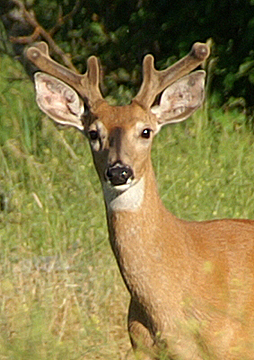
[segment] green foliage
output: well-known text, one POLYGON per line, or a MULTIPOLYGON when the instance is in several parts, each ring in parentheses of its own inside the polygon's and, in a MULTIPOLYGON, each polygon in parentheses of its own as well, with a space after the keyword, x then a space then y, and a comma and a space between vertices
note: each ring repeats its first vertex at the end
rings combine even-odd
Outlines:
MULTIPOLYGON (((210 87, 217 100, 216 106, 226 103, 230 99, 245 99, 245 106, 247 110, 247 115, 251 115, 254 104, 254 6, 252 0, 215 0, 205 1, 191 0, 187 2, 183 0, 176 1, 168 1, 132 0, 127 2, 123 0, 108 1, 66 0, 30 0, 27 6, 34 11, 39 22, 47 31, 55 29, 51 34, 56 42, 65 52, 70 54, 74 63, 82 73, 86 70, 86 61, 88 56, 93 54, 100 57, 106 78, 103 90, 115 103, 128 103, 139 87, 141 75, 141 65, 143 56, 149 52, 155 55, 157 67, 162 68, 171 63, 176 59, 186 54, 195 41, 206 42, 209 38, 213 41, 210 70, 212 74, 210 87), (77 9, 73 16, 68 16, 76 5, 77 9), (64 19, 67 14, 67 20, 59 23, 59 19, 64 19), (121 76, 124 68, 125 75, 121 76)), ((15 36, 22 35, 21 27, 16 24, 11 28, 10 22, 5 22, 6 28, 10 34, 15 36)), ((5 8, 6 0, 0 7, 0 14, 5 8)), ((20 45, 15 45, 15 51, 20 52, 20 45)), ((31 34, 31 29, 27 32, 31 34)))
MULTIPOLYGON (((80 10, 56 35, 56 40, 66 52, 71 52, 74 61, 81 71, 85 70, 87 56, 93 54, 100 56, 106 75, 110 80, 106 81, 106 94, 110 93, 122 102, 122 92, 116 93, 115 87, 123 86, 124 90, 129 89, 134 93, 139 85, 140 75, 140 66, 144 55, 149 52, 154 53, 158 67, 163 67, 172 56, 183 57, 195 41, 205 41, 211 37, 214 43, 212 56, 217 58, 213 76, 212 89, 220 94, 220 104, 232 97, 236 98, 243 97, 249 110, 254 104, 254 70, 253 66, 254 58, 253 44, 254 40, 254 10, 253 3, 248 0, 230 1, 230 0, 202 2, 197 0, 172 2, 164 1, 157 2, 132 0, 127 2, 122 0, 114 1, 98 1, 93 2, 83 1, 80 10), (124 69, 129 75, 123 78, 119 75, 119 69, 124 69)), ((47 1, 36 0, 33 7, 42 24, 47 28, 55 23, 60 7, 65 15, 74 7, 75 0, 57 1, 47 1), (42 11, 42 6, 48 9, 48 12, 42 11)))

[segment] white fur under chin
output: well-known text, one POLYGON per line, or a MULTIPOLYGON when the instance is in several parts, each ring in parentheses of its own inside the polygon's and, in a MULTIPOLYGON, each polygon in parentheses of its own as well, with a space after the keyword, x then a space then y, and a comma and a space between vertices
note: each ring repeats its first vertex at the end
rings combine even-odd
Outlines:
POLYGON ((135 180, 128 184, 120 185, 114 187, 106 183, 103 184, 103 188, 104 196, 107 206, 108 210, 114 211, 134 211, 138 209, 141 205, 143 201, 144 195, 144 178, 141 178, 139 181, 135 182, 135 180))

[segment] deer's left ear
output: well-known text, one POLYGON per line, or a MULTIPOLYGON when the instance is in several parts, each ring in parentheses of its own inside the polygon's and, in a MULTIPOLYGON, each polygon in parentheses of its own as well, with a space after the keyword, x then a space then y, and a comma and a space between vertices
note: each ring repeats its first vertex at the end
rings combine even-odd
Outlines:
POLYGON ((180 122, 186 119, 199 107, 200 107, 204 99, 205 73, 204 71, 196 71, 182 78, 165 89, 161 97, 159 105, 157 105, 151 108, 152 113, 156 115, 158 122, 159 127, 166 124, 180 122))
POLYGON ((36 100, 40 109, 57 123, 63 125, 72 126, 77 128, 82 131, 84 130, 84 126, 82 122, 82 115, 84 111, 84 106, 79 96, 75 90, 68 85, 62 81, 50 75, 40 72, 36 72, 35 77, 36 100))

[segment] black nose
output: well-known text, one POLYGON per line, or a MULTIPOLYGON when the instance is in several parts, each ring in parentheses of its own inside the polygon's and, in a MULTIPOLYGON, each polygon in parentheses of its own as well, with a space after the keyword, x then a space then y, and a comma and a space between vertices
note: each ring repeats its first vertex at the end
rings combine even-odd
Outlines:
POLYGON ((111 184, 115 186, 122 185, 126 184, 129 178, 133 177, 133 172, 131 168, 130 167, 119 162, 118 162, 108 168, 106 172, 106 177, 111 183, 111 184))

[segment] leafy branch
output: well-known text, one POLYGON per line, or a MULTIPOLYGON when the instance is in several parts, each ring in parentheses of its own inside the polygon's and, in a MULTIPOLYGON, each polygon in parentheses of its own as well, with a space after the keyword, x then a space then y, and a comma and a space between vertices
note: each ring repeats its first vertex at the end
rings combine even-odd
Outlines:
POLYGON ((77 71, 76 67, 73 64, 69 56, 65 53, 62 50, 55 42, 52 37, 61 27, 65 23, 72 17, 75 15, 80 8, 83 0, 77 0, 71 12, 64 16, 60 12, 57 22, 52 29, 48 31, 41 26, 37 20, 34 11, 28 11, 24 4, 19 0, 12 0, 13 2, 19 9, 21 18, 28 24, 32 27, 33 31, 32 35, 26 36, 16 36, 18 37, 11 36, 10 38, 11 42, 26 45, 31 44, 40 39, 45 40, 48 44, 52 53, 58 56, 66 66, 75 71, 77 71))

